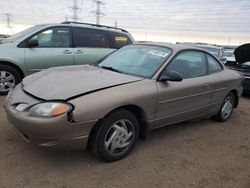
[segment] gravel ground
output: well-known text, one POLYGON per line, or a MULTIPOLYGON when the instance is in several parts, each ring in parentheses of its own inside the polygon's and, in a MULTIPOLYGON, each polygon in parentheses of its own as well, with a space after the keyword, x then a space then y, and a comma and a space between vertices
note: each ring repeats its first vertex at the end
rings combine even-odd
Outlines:
POLYGON ((155 187, 192 187, 196 188, 205 187, 246 188, 250 188, 250 96, 246 96, 241 99, 239 108, 235 110, 231 120, 225 123, 219 123, 208 119, 192 121, 179 124, 158 129, 151 132, 145 141, 140 141, 134 151, 126 158, 120 161, 111 163, 104 163, 99 161, 88 151, 83 151, 65 152, 43 150, 25 142, 8 122, 2 107, 4 98, 0 96, 0 187, 50 187, 54 188, 59 187, 155 187))

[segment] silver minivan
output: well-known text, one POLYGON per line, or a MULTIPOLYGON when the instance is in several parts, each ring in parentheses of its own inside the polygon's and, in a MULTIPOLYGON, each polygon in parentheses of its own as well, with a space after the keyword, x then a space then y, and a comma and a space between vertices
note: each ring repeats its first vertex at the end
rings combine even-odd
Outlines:
POLYGON ((85 64, 92 64, 117 49, 125 45, 133 43, 134 39, 127 31, 123 29, 100 25, 72 22, 65 22, 57 24, 51 24, 37 25, 10 37, 2 40, 0 46, 0 94, 6 94, 9 90, 11 88, 18 84, 24 77, 28 75, 50 67, 85 64))

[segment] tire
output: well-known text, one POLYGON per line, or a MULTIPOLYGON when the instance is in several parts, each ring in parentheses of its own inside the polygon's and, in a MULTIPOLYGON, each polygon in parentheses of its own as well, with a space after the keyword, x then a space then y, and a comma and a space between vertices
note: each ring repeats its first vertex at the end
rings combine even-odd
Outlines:
POLYGON ((108 162, 116 161, 121 159, 125 157, 132 151, 135 146, 138 139, 139 133, 139 124, 137 119, 135 115, 128 111, 124 110, 118 110, 120 111, 115 111, 106 117, 98 126, 94 131, 91 138, 91 148, 92 152, 96 155, 98 159, 108 162))
POLYGON ((18 71, 14 68, 10 66, 6 65, 0 65, 0 95, 6 95, 12 87, 16 86, 17 84, 21 82, 21 77, 18 71))
POLYGON ((232 115, 235 104, 236 98, 235 100, 235 96, 231 91, 225 98, 223 102, 219 111, 215 117, 214 115, 214 119, 220 122, 224 122, 230 119, 231 115, 232 115))

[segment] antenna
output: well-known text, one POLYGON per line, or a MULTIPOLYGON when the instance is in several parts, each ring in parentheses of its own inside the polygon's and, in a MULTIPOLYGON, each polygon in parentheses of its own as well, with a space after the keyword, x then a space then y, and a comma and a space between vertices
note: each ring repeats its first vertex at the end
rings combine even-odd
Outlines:
POLYGON ((81 19, 78 17, 78 13, 81 12, 81 9, 78 5, 78 0, 73 0, 73 5, 71 6, 69 6, 69 8, 72 12, 72 16, 70 18, 74 21, 76 22, 81 19))
POLYGON ((94 0, 91 2, 96 4, 96 10, 95 11, 91 11, 92 14, 93 12, 96 16, 96 24, 98 24, 99 26, 100 22, 100 17, 105 15, 101 10, 101 5, 105 5, 105 3, 99 0, 94 0))

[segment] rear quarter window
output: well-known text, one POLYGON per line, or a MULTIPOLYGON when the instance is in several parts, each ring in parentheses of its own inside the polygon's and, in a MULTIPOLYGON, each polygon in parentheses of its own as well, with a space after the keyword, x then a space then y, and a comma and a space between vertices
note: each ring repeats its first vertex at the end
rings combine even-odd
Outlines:
POLYGON ((109 32, 112 42, 114 46, 114 48, 118 49, 126 45, 131 44, 132 44, 132 42, 130 38, 126 35, 121 33, 111 32, 109 32))
POLYGON ((206 53, 208 65, 208 70, 209 74, 214 74, 212 73, 220 72, 222 69, 222 67, 219 62, 218 63, 216 59, 211 56, 207 54, 206 53))

